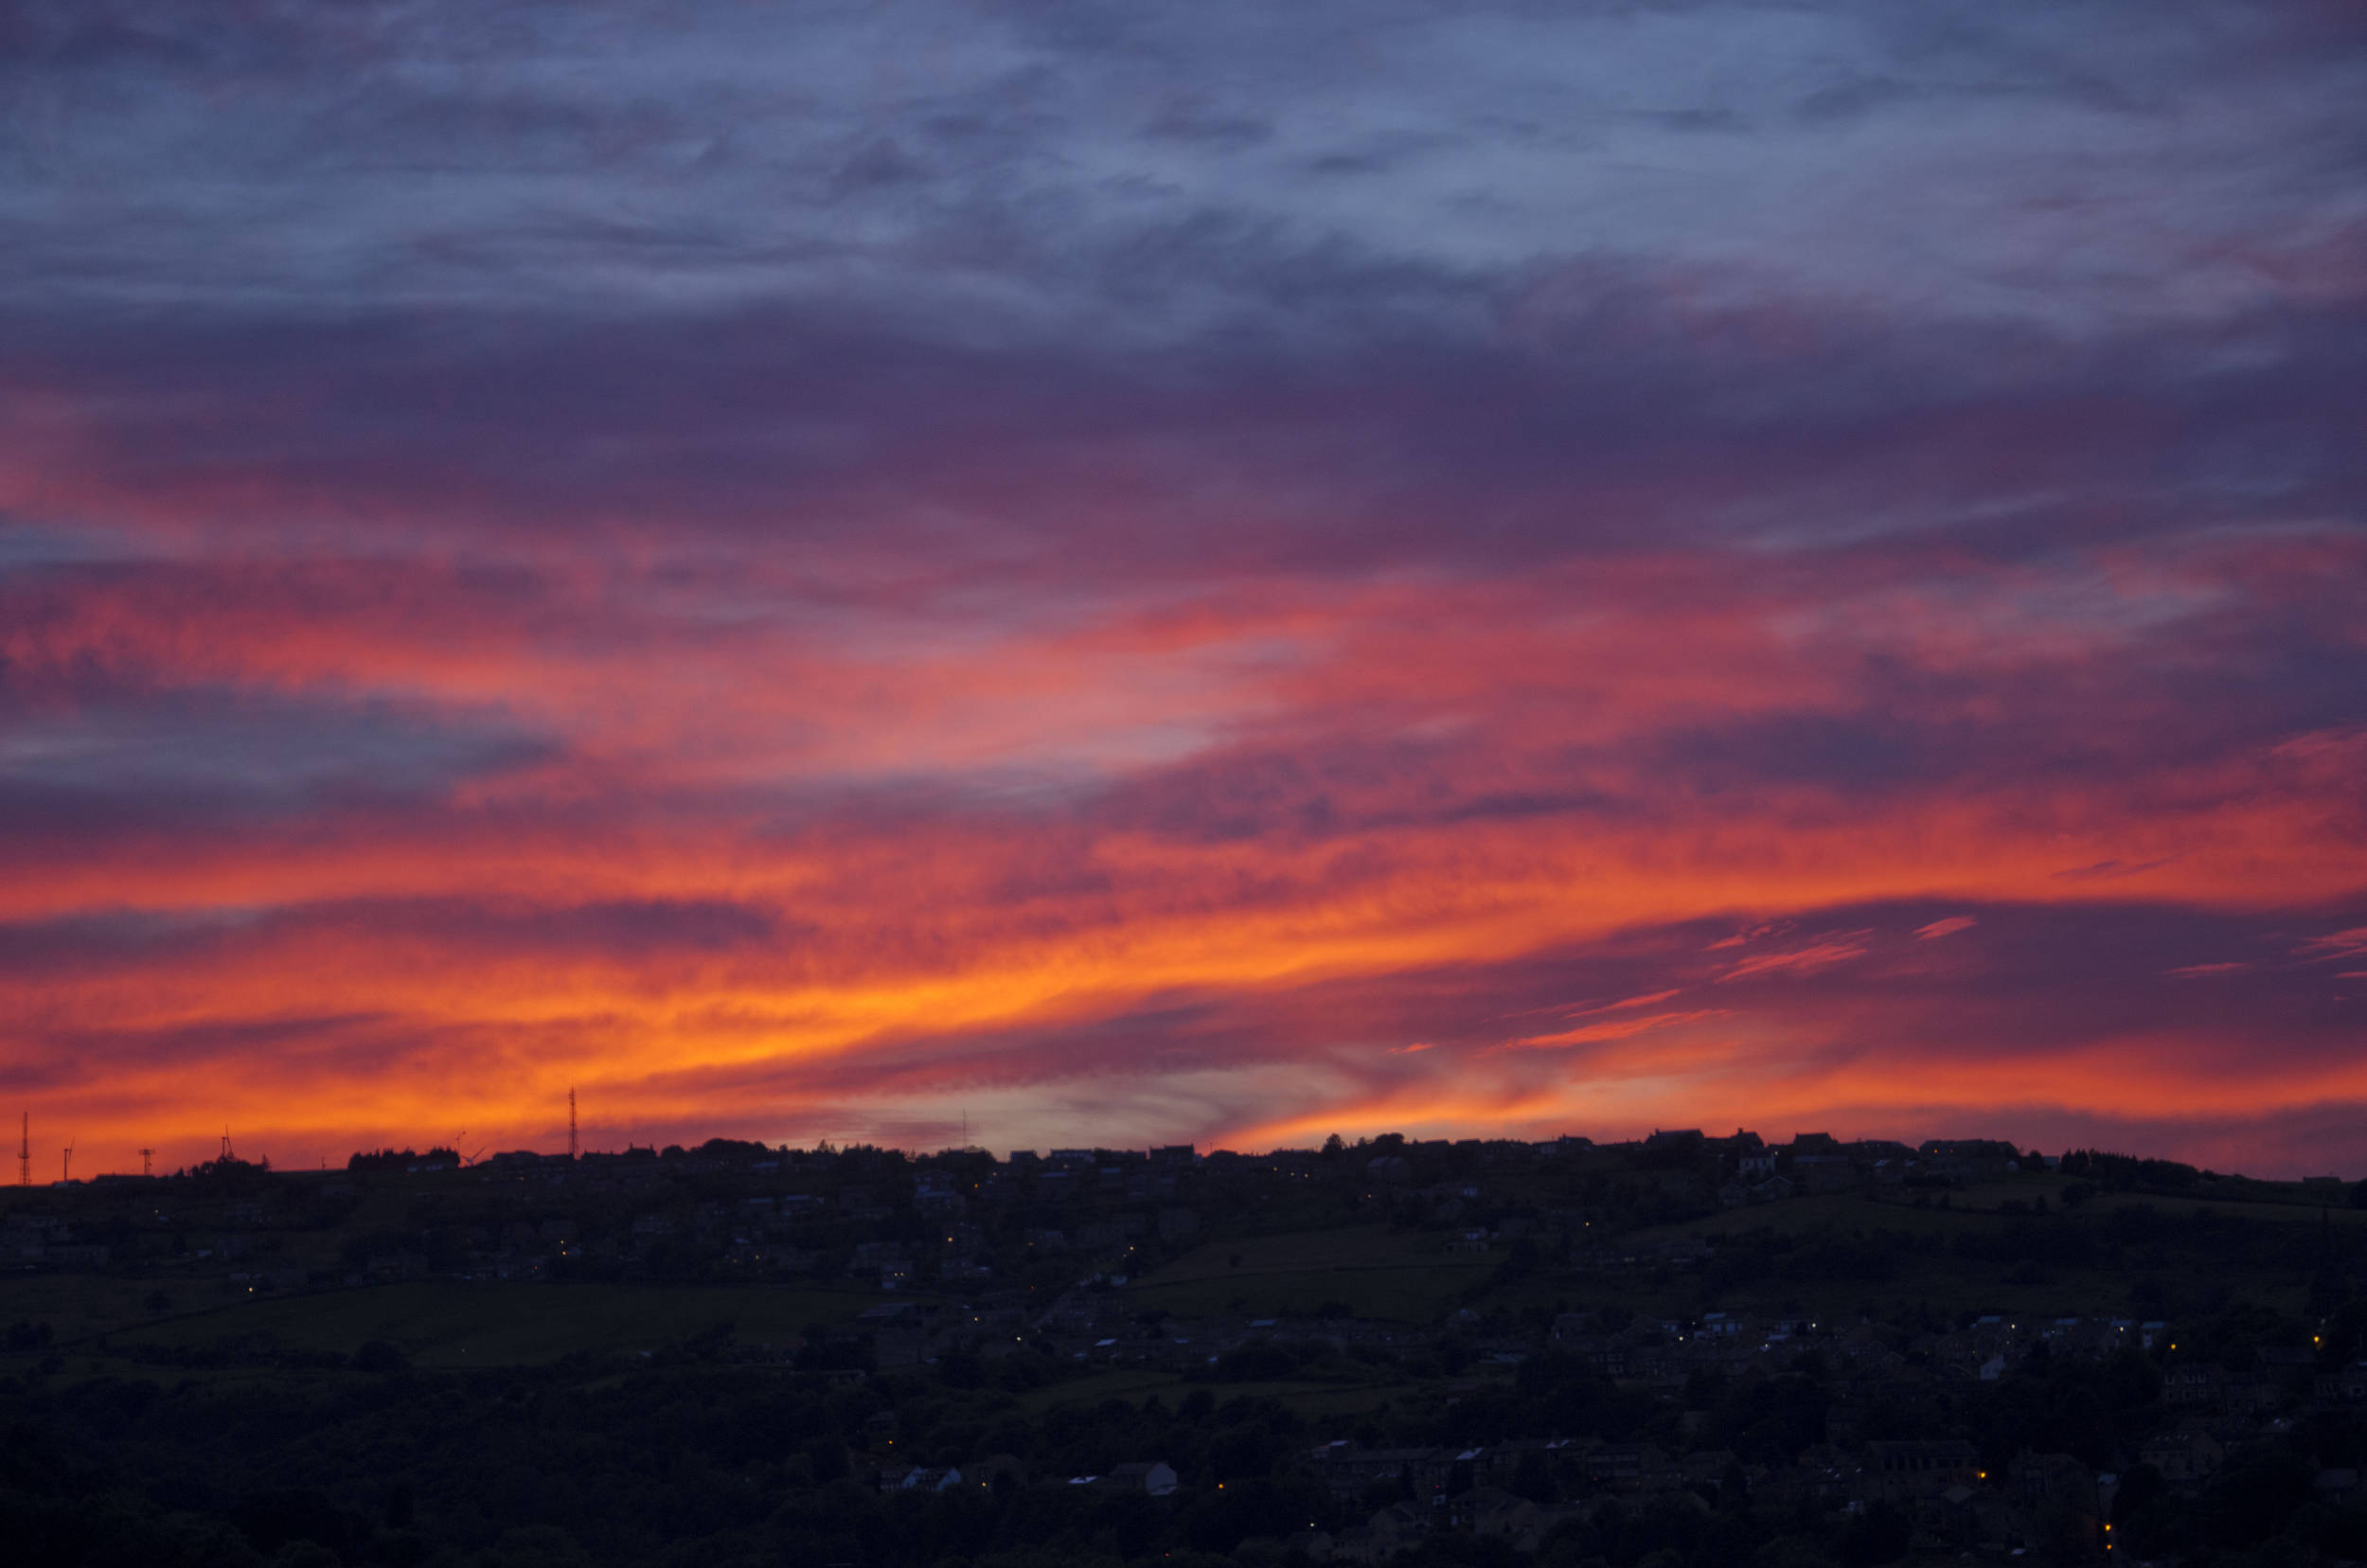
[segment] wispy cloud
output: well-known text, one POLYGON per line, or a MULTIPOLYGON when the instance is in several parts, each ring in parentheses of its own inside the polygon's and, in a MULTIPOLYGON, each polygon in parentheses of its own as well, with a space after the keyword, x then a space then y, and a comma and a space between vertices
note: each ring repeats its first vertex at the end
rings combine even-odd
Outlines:
POLYGON ((2367 955, 2367 925, 2345 929, 2305 940, 2299 944, 2297 951, 2300 955, 2311 961, 2340 961, 2367 955))
POLYGON ((1830 936, 1803 947, 1758 954, 1732 966, 1717 978, 1722 984, 1774 975, 1807 975, 1863 956, 1867 951, 1866 939, 1873 934, 1867 930, 1830 936))
POLYGON ((1729 1015, 1719 1009, 1671 1012, 1601 1022, 1569 1030, 1527 1037, 1507 1043, 1504 1049, 1537 1049, 1557 1048, 1630 1039, 1638 1035, 1729 1015))
POLYGON ((1257 1136, 1398 1115, 1442 1131, 1791 1114, 2131 1126, 2210 1149, 2340 1127, 2310 1108, 2351 1103, 2367 901, 2367 538, 2358 238, 2329 221, 2356 192, 2359 42, 2310 9, 2204 0, 2114 49, 2108 16, 2020 1, 1919 12, 1713 3, 1619 15, 1237 4, 1095 12, 921 1, 863 15, 525 1, 494 33, 451 0, 374 13, 283 7, 229 31, 164 0, 15 7, 0 87, 27 106, 0 241, 0 1073, 92 1141, 202 1153, 227 1115, 294 1158, 465 1123, 547 1143, 568 1082, 647 1135, 942 1128, 988 1099, 1016 1144, 1065 1121, 1156 1136, 1257 1136))

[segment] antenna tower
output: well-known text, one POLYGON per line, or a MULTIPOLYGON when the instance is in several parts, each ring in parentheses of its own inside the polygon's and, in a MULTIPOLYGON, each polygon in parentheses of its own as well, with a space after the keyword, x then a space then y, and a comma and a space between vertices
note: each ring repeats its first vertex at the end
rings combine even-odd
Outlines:
POLYGON ((142 1176, 147 1177, 152 1175, 152 1155, 153 1151, 151 1148, 142 1148, 139 1151, 142 1158, 142 1176))
POLYGON ((231 1137, 226 1127, 222 1136, 219 1159, 222 1162, 229 1162, 235 1159, 231 1137))
POLYGON ((568 1157, 572 1163, 579 1157, 578 1117, 576 1090, 571 1086, 568 1096, 569 1122, 568 1127, 568 1157))
POLYGON ((62 1181, 70 1182, 70 1165, 75 1147, 71 1141, 62 1149, 62 1181))
POLYGON ((29 1186, 29 1113, 23 1113, 21 1123, 20 1167, 19 1186, 29 1186))

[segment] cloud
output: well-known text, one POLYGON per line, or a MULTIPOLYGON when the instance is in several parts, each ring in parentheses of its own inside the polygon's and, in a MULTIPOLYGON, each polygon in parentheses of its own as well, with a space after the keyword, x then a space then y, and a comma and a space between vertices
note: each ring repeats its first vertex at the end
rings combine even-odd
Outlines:
POLYGON ((1585 1007, 1572 1009, 1572 1016, 1585 1016, 1592 1013, 1622 1010, 1651 1006, 1669 1000, 1682 993, 1682 987, 1644 993, 1593 1007, 1585 1007))
POLYGON ((2310 961, 2340 961, 2367 954, 2367 925, 2330 933, 2304 940, 2296 951, 2310 961))
POLYGON ((1554 1048, 1625 1040, 1640 1034, 1727 1015, 1721 1011, 1713 1009, 1662 1013, 1603 1022, 1548 1034, 1525 1037, 1510 1042, 1511 1047, 1533 1049, 1554 1048))
POLYGON ((2105 860, 2082 866, 2056 871, 2054 875, 2058 881, 2082 882, 2114 880, 2137 876, 2167 864, 2166 860, 2131 864, 2117 860, 2105 860))
POLYGON ((1864 939, 1872 933, 1861 931, 1829 937, 1794 950, 1760 954, 1734 965, 1717 978, 1720 984, 1772 975, 1806 975, 1861 957, 1869 951, 1864 939))
POLYGON ((1426 7, 905 8, 806 18, 614 2, 514 7, 497 35, 439 2, 347 22, 298 7, 226 30, 151 0, 17 7, 0 80, 25 128, 0 263, 0 1075, 125 1149, 252 1125, 287 1154, 430 1136, 447 1117, 545 1142, 565 1083, 593 1090, 614 1134, 929 1132, 970 1109, 1040 1144, 1077 1122, 1149 1137, 1276 1137, 1397 1117, 1442 1132, 1631 1128, 1780 1114, 1921 1132, 2006 1115, 2281 1161, 2283 1130, 2347 1148, 2311 1107, 2352 1103, 2367 845, 2360 363, 2367 315, 2354 224, 2360 39, 2313 11, 2226 3, 2147 19, 2145 49, 2115 49, 2117 12, 1705 6, 1615 17, 1426 7))

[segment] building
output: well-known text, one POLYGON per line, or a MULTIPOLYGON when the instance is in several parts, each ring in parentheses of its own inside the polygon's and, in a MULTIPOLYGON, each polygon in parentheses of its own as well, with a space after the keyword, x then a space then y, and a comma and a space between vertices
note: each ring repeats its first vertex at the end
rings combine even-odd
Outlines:
POLYGON ((1864 1465, 1868 1490, 1877 1497, 1898 1501, 1935 1497, 1951 1486, 1972 1484, 1984 1479, 1978 1452, 1965 1440, 1873 1441, 1865 1445, 1864 1465))

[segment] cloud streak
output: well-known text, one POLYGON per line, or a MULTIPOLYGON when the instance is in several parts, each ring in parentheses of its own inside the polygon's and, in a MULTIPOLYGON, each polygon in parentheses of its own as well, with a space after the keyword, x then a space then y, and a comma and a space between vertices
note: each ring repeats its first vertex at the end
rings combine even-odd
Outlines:
POLYGON ((873 1135, 972 1120, 1009 1144, 1421 1129, 1605 1131, 1778 1115, 1905 1132, 2004 1121, 2267 1167, 2367 1162, 2330 1107, 2354 1103, 2367 881, 2367 255, 2357 187, 2367 36, 2322 8, 1703 8, 1594 18, 1508 8, 1226 8, 1128 19, 1073 7, 696 13, 650 3, 517 7, 497 35, 451 6, 264 9, 220 27, 147 0, 18 7, 0 52, 14 148, 0 203, 0 1078, 98 1146, 195 1156, 227 1118, 288 1159, 471 1128, 547 1144, 570 1083, 603 1137, 873 1135))

